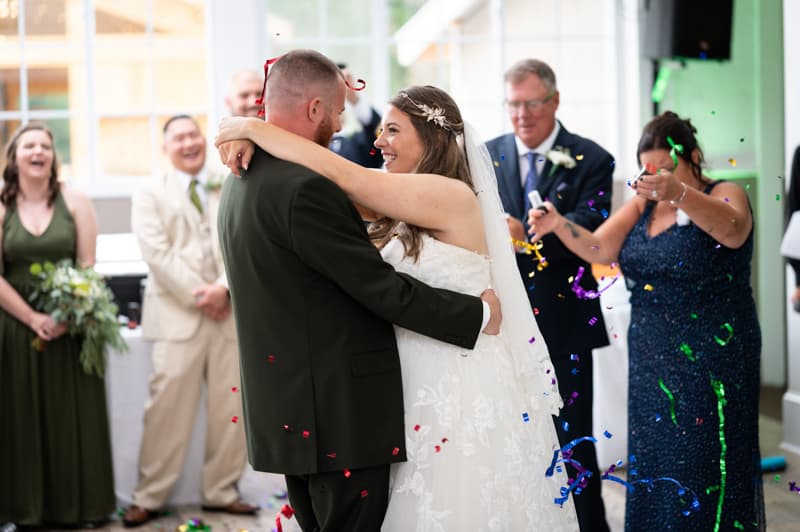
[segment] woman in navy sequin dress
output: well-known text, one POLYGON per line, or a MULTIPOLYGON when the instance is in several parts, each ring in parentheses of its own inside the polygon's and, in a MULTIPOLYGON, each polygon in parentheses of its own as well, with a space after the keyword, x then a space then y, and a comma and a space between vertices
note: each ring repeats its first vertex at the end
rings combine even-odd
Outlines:
POLYGON ((739 185, 722 181, 714 182, 702 174, 703 154, 696 141, 694 126, 668 111, 646 124, 637 151, 639 161, 649 171, 631 185, 637 193, 593 233, 571 223, 546 203, 547 210, 530 211, 531 232, 541 235, 553 232, 572 250, 589 262, 609 264, 619 263, 631 290, 631 322, 629 332, 629 480, 635 488, 627 496, 625 529, 631 532, 655 530, 709 531, 714 530, 766 530, 758 437, 761 335, 750 285, 754 222, 747 197, 739 185))

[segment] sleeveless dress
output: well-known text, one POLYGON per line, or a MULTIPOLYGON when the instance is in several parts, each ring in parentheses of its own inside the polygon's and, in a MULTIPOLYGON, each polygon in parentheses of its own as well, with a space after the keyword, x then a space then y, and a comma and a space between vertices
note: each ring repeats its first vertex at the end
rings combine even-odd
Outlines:
MULTIPOLYGON (((634 482, 635 490, 626 494, 626 531, 635 532, 647 530, 724 531, 765 529, 758 432, 761 335, 750 285, 753 231, 739 249, 726 249, 692 223, 672 226, 652 238, 647 232, 653 208, 651 202, 624 242, 620 255, 620 266, 631 289, 631 321, 629 331, 629 462, 628 481, 634 482), (682 496, 673 479, 686 489, 682 496), (699 506, 691 508, 694 494, 699 506)), ((708 194, 717 182, 705 189, 708 194)))
MULTIPOLYGON (((23 525, 68 524, 106 520, 115 508, 110 441, 104 381, 83 371, 79 362, 80 340, 66 335, 48 343, 42 353, 33 349, 34 332, 27 326, 0 308, 0 523, 8 521, 23 525)), ((76 226, 61 195, 55 199, 52 222, 41 236, 35 237, 22 226, 17 210, 12 206, 7 209, 3 224, 3 254, 2 275, 25 300, 37 284, 29 272, 30 263, 76 257, 76 226)))
MULTIPOLYGON (((553 503, 566 481, 566 475, 544 476, 558 443, 550 413, 536 414, 535 405, 526 407, 522 392, 512 370, 512 360, 501 336, 480 335, 473 350, 463 349, 396 326, 396 333, 403 379, 407 462, 392 464, 389 505, 382 529, 386 532, 473 532, 576 531, 578 527, 571 499, 562 507, 553 503), (525 411, 531 412, 528 423, 522 418, 525 411)), ((396 238, 383 249, 382 256, 399 271, 407 273, 430 285, 478 296, 489 286, 490 265, 487 257, 434 239, 426 234, 418 263, 405 256, 402 243, 396 238)))

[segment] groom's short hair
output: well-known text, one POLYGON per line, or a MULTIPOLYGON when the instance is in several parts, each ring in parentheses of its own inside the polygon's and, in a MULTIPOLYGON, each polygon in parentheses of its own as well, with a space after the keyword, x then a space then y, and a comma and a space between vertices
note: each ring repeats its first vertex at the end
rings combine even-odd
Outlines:
POLYGON ((338 80, 344 79, 342 73, 335 63, 322 54, 314 50, 306 49, 298 49, 289 52, 280 58, 270 69, 267 80, 267 91, 266 98, 267 102, 278 100, 283 102, 287 98, 292 99, 311 95, 307 92, 311 89, 336 90, 338 80))

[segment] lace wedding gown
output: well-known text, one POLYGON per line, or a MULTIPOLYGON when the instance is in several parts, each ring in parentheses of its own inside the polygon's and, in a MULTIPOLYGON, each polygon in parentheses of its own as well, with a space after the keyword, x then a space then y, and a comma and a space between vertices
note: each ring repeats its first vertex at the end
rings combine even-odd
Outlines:
MULTIPOLYGON (((561 507, 553 502, 568 481, 563 473, 547 478, 545 474, 558 444, 551 416, 544 406, 527 404, 508 349, 502 336, 480 335, 474 350, 460 348, 396 327, 404 390, 407 462, 393 464, 389 506, 382 530, 386 532, 469 532, 577 531, 578 527, 571 498, 561 507)), ((490 262, 486 256, 424 236, 422 250, 418 261, 405 257, 402 243, 395 238, 382 251, 385 260, 401 271, 431 285, 478 296, 489 286, 490 262)))

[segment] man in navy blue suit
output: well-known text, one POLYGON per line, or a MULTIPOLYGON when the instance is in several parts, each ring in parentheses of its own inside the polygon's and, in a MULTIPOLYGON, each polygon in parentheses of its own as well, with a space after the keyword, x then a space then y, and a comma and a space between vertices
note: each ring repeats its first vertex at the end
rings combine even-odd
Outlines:
MULTIPOLYGON (((380 151, 374 148, 373 143, 377 137, 376 132, 380 125, 381 117, 369 104, 365 99, 361 97, 359 91, 348 90, 346 96, 348 106, 358 119, 361 129, 349 135, 338 134, 333 137, 329 145, 330 149, 342 156, 364 167, 379 168, 383 165, 383 159, 380 151)), ((348 83, 353 87, 353 79, 345 64, 339 62, 338 66, 345 76, 348 83)))
MULTIPOLYGON (((519 241, 527 241, 527 212, 531 207, 527 192, 536 190, 570 220, 592 231, 601 224, 610 210, 614 161, 611 155, 592 141, 569 132, 555 117, 559 104, 555 75, 547 63, 527 58, 515 64, 505 74, 506 106, 514 131, 489 141, 487 147, 494 160, 500 195, 506 212, 511 237, 519 241)), ((572 289, 572 282, 581 267, 585 269, 579 285, 585 290, 597 290, 597 285, 591 273, 591 266, 572 253, 552 234, 542 238, 541 252, 548 264, 541 268, 534 254, 517 253, 518 266, 554 366, 564 404, 559 417, 555 419, 558 436, 562 446, 577 438, 592 434, 592 349, 609 345, 598 299, 582 299, 572 289)), ((601 481, 594 445, 586 440, 575 446, 572 458, 591 472, 587 485, 574 498, 581 531, 608 531, 601 493, 601 481)), ((576 469, 568 468, 569 477, 576 478, 576 469)))

